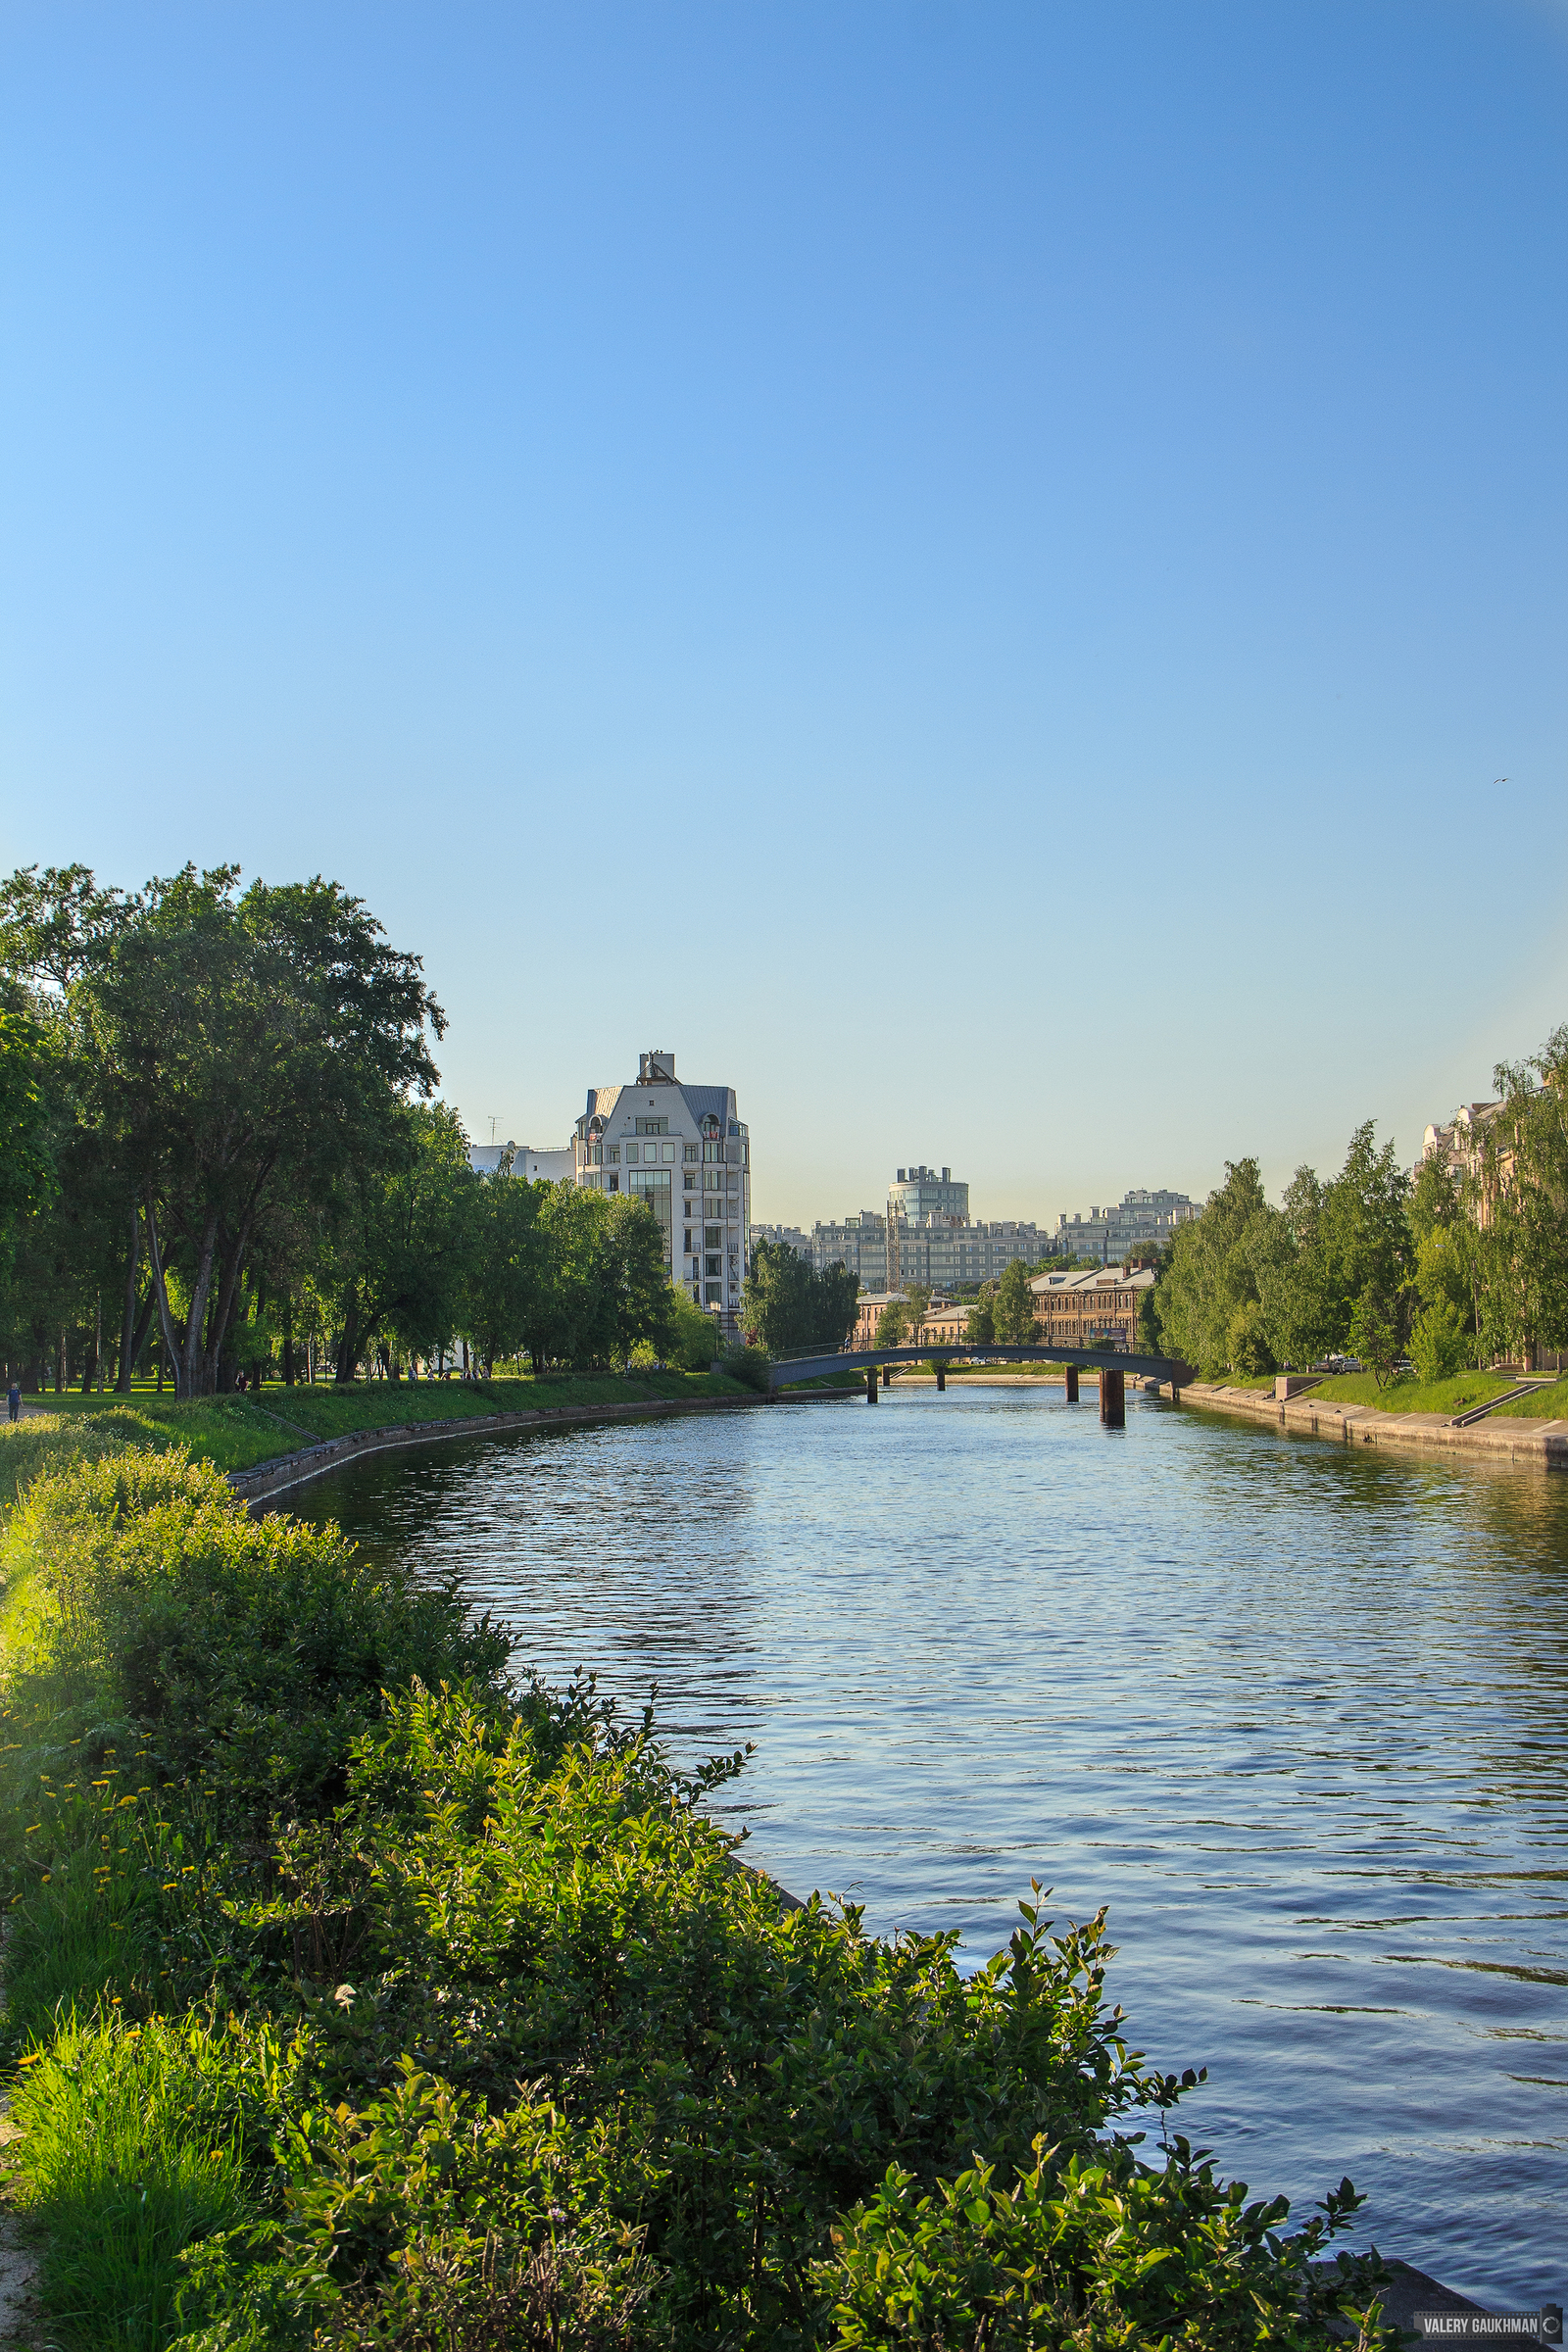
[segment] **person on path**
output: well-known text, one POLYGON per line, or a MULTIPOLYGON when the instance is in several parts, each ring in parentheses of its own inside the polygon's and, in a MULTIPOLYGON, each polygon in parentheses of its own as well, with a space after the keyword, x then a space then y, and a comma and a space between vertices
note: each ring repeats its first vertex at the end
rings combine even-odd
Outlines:
POLYGON ((10 1423, 16 1423, 20 1418, 21 1393, 19 1384, 14 1380, 8 1388, 8 1406, 10 1423))

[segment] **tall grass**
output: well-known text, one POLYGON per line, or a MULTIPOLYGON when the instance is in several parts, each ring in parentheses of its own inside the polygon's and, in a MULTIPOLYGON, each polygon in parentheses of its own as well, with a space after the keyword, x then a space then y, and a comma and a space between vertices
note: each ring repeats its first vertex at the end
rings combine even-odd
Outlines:
POLYGON ((14 2117, 24 2134, 26 2199, 48 2233, 40 2282, 51 2317, 77 2341, 103 2352, 152 2352, 167 2341, 182 2248, 243 2221, 255 2211, 246 2189, 240 2101, 225 2039, 194 2022, 124 2023, 114 2005, 84 2021, 70 2015, 48 2045, 24 2062, 13 2097, 14 2117))

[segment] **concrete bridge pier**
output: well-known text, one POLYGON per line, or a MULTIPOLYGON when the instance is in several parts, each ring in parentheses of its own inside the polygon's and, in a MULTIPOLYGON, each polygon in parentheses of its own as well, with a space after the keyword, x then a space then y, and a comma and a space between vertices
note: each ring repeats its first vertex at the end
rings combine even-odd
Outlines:
POLYGON ((888 1364, 884 1364, 881 1369, 881 1383, 884 1389, 890 1386, 891 1368, 888 1364))
POLYGON ((946 1383, 946 1366, 940 1363, 936 1367, 936 1386, 939 1393, 944 1392, 946 1383))
POLYGON ((877 1367, 873 1364, 866 1367, 866 1395, 867 1402, 874 1405, 878 1400, 877 1367))
POLYGON ((1065 1388, 1066 1401, 1072 1403, 1079 1401, 1079 1372, 1076 1364, 1068 1364, 1065 1369, 1065 1388))
POLYGON ((1125 1428, 1125 1375, 1123 1371, 1109 1369, 1102 1366, 1100 1375, 1100 1420, 1104 1427, 1125 1428))

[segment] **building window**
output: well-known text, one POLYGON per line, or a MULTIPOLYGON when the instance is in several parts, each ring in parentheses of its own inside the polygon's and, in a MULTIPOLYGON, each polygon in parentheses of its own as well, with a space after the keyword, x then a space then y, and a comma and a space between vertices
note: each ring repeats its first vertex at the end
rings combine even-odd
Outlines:
POLYGON ((608 1148, 608 1162, 612 1165, 618 1165, 620 1158, 620 1146, 612 1145, 608 1148))
POLYGON ((635 1131, 640 1136, 662 1136, 668 1133, 668 1117, 638 1117, 635 1122, 635 1131))
POLYGON ((694 1171, 688 1169, 683 1176, 683 1190, 692 1191, 696 1189, 697 1179, 694 1171))
POLYGON ((662 1148, 662 1156, 663 1161, 667 1163, 673 1162, 675 1158, 675 1148, 673 1144, 664 1144, 662 1148))
POLYGON ((705 1247, 711 1249, 716 1249, 722 1247, 722 1228, 716 1225, 704 1227, 705 1247))
POLYGON ((612 1172, 608 1178, 608 1188, 610 1192, 614 1193, 618 1192, 619 1184, 618 1174, 612 1172))
POLYGON ((639 1148, 636 1144, 628 1143, 625 1149, 625 1157, 628 1165, 636 1165, 639 1161, 639 1148))
POLYGON ((706 1272, 709 1276, 717 1276, 722 1272, 721 1257, 719 1253, 711 1253, 707 1255, 705 1260, 706 1272))
POLYGON ((723 1298, 723 1286, 720 1280, 707 1280, 705 1285, 706 1295, 706 1303, 712 1305, 722 1305, 723 1298))
POLYGON ((697 1162, 700 1158, 700 1148, 697 1144, 688 1142, 684 1145, 683 1153, 683 1158, 686 1163, 697 1162))

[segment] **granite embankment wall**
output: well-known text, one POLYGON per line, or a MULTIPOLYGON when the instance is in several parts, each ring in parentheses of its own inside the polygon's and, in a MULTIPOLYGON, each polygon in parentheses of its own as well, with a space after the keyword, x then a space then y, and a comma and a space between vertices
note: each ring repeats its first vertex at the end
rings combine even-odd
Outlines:
POLYGON ((1287 1433, 1326 1438, 1336 1442, 1442 1452, 1568 1471, 1568 1419, 1538 1422, 1517 1418, 1482 1421, 1463 1428, 1437 1414, 1384 1412, 1368 1406, 1316 1400, 1310 1393, 1282 1403, 1270 1394, 1196 1382, 1180 1391, 1179 1401, 1188 1406, 1243 1415, 1287 1433))
POLYGON ((404 1450, 465 1439, 576 1425, 748 1409, 766 1400, 759 1396, 635 1400, 620 1405, 567 1406, 378 1427, 356 1432, 296 1450, 247 1470, 228 1473, 228 1483, 246 1501, 263 1500, 292 1490, 346 1463, 375 1453, 404 1450))

